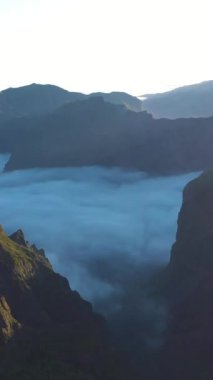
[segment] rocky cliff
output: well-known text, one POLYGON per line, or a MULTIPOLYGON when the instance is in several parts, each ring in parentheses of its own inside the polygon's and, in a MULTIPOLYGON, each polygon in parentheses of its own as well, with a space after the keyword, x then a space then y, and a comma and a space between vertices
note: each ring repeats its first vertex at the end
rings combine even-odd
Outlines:
POLYGON ((93 312, 90 304, 82 299, 78 293, 71 290, 67 280, 53 271, 50 263, 42 250, 37 249, 35 245, 31 245, 25 240, 22 230, 17 231, 9 237, 1 227, 0 232, 0 379, 11 380, 37 379, 78 380, 115 379, 123 376, 118 369, 119 365, 115 361, 115 357, 108 345, 106 325, 104 319, 93 312))
POLYGON ((213 348, 213 327, 212 323, 213 317, 213 171, 208 171, 195 180, 189 183, 184 190, 182 207, 178 219, 178 227, 176 241, 172 249, 171 259, 168 270, 168 286, 167 291, 170 304, 170 320, 167 339, 164 354, 164 378, 180 379, 185 380, 209 380, 213 378, 213 364, 212 360, 213 348))

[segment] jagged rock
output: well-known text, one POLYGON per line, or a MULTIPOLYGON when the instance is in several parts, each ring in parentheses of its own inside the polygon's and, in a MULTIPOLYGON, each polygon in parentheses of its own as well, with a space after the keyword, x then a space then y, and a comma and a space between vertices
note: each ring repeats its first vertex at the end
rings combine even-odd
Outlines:
POLYGON ((18 230, 11 235, 10 234, 10 239, 17 243, 18 244, 23 246, 28 247, 28 244, 26 240, 25 239, 23 231, 20 229, 18 229, 18 230))

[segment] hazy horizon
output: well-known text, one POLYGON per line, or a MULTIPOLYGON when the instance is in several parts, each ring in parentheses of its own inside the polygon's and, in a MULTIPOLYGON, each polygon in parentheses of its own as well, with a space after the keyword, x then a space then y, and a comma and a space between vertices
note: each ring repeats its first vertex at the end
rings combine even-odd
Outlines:
POLYGON ((11 87, 17 87, 31 83, 54 84, 70 91, 88 93, 100 91, 101 92, 122 91, 138 96, 144 94, 162 92, 182 86, 201 82, 212 78, 212 70, 213 58, 211 46, 212 24, 212 5, 210 0, 199 1, 167 0, 153 0, 111 1, 61 0, 59 4, 56 0, 0 0, 0 31, 2 36, 1 47, 1 61, 0 65, 2 76, 0 83, 1 90, 11 87))
MULTIPOLYGON (((0 93, 1 92, 8 89, 14 89, 32 85, 34 84, 41 85, 50 85, 59 87, 70 92, 77 92, 88 95, 92 93, 93 93, 93 92, 79 91, 74 91, 65 87, 63 87, 54 83, 48 83, 31 82, 27 83, 21 84, 17 86, 12 86, 0 89, 0 93)), ((180 86, 172 88, 170 88, 167 90, 160 90, 155 92, 151 92, 138 94, 134 94, 126 91, 126 93, 127 93, 133 96, 140 97, 138 98, 148 95, 164 93, 174 90, 178 88, 183 88, 189 86, 198 85, 207 82, 213 81, 213 79, 203 81, 194 83, 180 85, 180 86)), ((95 94, 96 91, 97 92, 109 93, 114 92, 123 92, 121 91, 120 91, 115 88, 110 91, 98 91, 100 90, 94 91, 95 94)))

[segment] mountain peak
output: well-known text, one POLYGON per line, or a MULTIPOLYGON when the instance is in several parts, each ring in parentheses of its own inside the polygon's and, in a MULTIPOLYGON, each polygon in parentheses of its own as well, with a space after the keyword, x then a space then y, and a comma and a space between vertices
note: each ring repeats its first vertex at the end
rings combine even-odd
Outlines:
POLYGON ((26 247, 28 246, 28 245, 25 239, 23 231, 20 229, 18 229, 18 230, 11 235, 10 234, 10 239, 17 243, 17 244, 22 245, 26 247))

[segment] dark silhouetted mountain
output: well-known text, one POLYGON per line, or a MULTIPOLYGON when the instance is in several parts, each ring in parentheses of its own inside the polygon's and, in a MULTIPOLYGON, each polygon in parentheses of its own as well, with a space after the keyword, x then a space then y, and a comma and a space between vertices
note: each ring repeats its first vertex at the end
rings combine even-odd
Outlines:
POLYGON ((151 113, 155 118, 167 118, 172 119, 183 118, 202 117, 206 117, 213 116, 213 81, 207 81, 202 83, 183 87, 167 92, 160 94, 143 95, 147 98, 143 102, 144 109, 151 113))
POLYGON ((212 148, 213 134, 213 118, 193 119, 182 119, 172 120, 164 119, 156 120, 145 112, 133 112, 128 110, 123 106, 116 105, 105 102, 102 97, 92 97, 85 100, 67 104, 53 113, 43 117, 23 118, 3 124, 1 129, 0 152, 12 152, 10 160, 6 166, 6 170, 40 167, 55 167, 100 165, 109 167, 116 166, 126 169, 138 169, 157 174, 167 174, 185 172, 207 169, 213 165, 213 152, 212 148))
POLYGON ((167 333, 167 342, 164 349, 164 375, 163 379, 186 380, 211 380, 213 377, 213 364, 212 360, 213 344, 213 330, 212 326, 213 312, 213 171, 209 171, 202 175, 197 179, 189 183, 184 190, 182 207, 178 219, 178 227, 176 241, 172 249, 171 259, 168 270, 169 280, 169 284, 170 314, 170 326, 167 333))
POLYGON ((103 318, 93 312, 90 304, 82 299, 78 293, 70 289, 68 282, 65 278, 54 272, 43 250, 38 250, 35 245, 31 245, 25 240, 23 232, 20 230, 8 237, 1 227, 0 232, 0 354, 0 378, 6 380, 42 379, 65 380, 109 380, 121 378, 131 378, 125 375, 126 371, 120 372, 119 365, 123 368, 125 367, 109 348, 106 325, 103 318))
MULTIPOLYGON (((3 121, 14 118, 26 116, 36 116, 51 113, 61 106, 67 103, 85 99, 95 95, 94 94, 86 95, 81 93, 71 92, 65 90, 57 86, 49 85, 32 84, 18 88, 10 88, 1 92, 0 93, 0 122, 3 121)), ((126 107, 135 111, 142 111, 142 102, 137 98, 128 94, 120 92, 113 92, 111 93, 99 93, 99 96, 101 96, 109 102, 117 104, 125 105, 126 107)))
MULTIPOLYGON (((137 157, 130 157, 126 150, 131 149, 132 144, 138 144, 137 130, 141 127, 138 121, 143 120, 151 121, 151 117, 145 113, 128 112, 124 106, 119 106, 104 102, 103 97, 92 97, 88 99, 80 102, 71 103, 59 109, 54 113, 43 118, 37 119, 19 120, 19 127, 16 121, 11 128, 10 126, 11 139, 9 140, 13 146, 11 159, 7 166, 7 170, 24 167, 34 167, 38 166, 42 167, 96 165, 134 167, 137 157), (17 130, 19 130, 19 143, 14 142, 12 135, 14 130, 17 138, 17 130)), ((7 125, 4 129, 6 134, 10 133, 7 125)), ((135 154, 139 154, 136 150, 135 154)))

